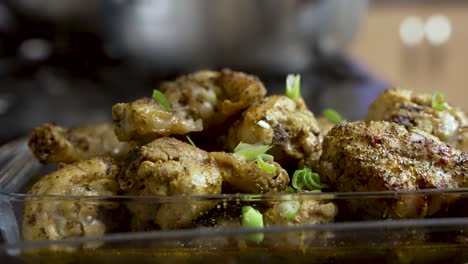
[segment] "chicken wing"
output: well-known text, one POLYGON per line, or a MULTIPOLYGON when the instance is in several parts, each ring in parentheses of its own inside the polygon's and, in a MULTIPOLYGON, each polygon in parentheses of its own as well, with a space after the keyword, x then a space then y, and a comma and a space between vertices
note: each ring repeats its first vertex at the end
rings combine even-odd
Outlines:
POLYGON ((468 119, 465 113, 460 109, 454 107, 447 103, 443 103, 443 109, 439 110, 432 107, 432 94, 416 94, 412 91, 399 89, 391 89, 383 92, 370 106, 367 117, 368 122, 372 120, 377 121, 381 120, 392 121, 403 125, 407 127, 416 127, 435 136, 452 146, 460 149, 465 152, 468 152, 468 119))
MULTIPOLYGON (((103 219, 101 209, 103 205, 97 201, 73 199, 56 198, 29 198, 26 203, 22 227, 23 235, 24 240, 59 240, 71 237, 92 236, 98 236, 106 233, 107 227, 103 219)), ((32 188, 30 192, 33 195, 55 195, 78 196, 101 196, 116 195, 119 189, 116 177, 120 170, 111 158, 103 158, 97 157, 92 159, 68 165, 64 165, 61 169, 43 177, 32 188)))
MULTIPOLYGON (((204 195, 221 193, 222 181, 218 167, 208 153, 191 145, 173 138, 164 137, 153 141, 146 145, 134 149, 130 152, 127 162, 126 170, 119 177, 120 187, 130 195, 144 196, 149 195, 161 195, 165 196, 176 195, 204 195)), ((130 209, 139 222, 152 221, 163 229, 171 229, 183 227, 191 224, 193 220, 217 204, 207 201, 199 201, 194 198, 189 202, 180 202, 174 203, 168 202, 157 205, 140 202, 128 205, 130 209)))
POLYGON ((199 132, 203 130, 205 134, 220 134, 221 129, 212 129, 213 127, 222 128, 225 122, 229 117, 239 114, 251 104, 264 97, 266 90, 263 85, 256 77, 242 73, 224 70, 220 72, 208 71, 201 71, 181 77, 171 82, 165 82, 161 85, 161 89, 171 106, 173 112, 168 112, 158 103, 150 99, 141 99, 131 103, 120 103, 115 105, 112 110, 118 138, 123 141, 136 141, 142 143, 146 143, 160 137, 175 135, 183 135, 192 132, 199 132))
POLYGON ((175 109, 185 112, 187 116, 191 116, 195 119, 203 119, 203 126, 205 131, 216 125, 221 125, 230 117, 238 114, 253 103, 262 99, 266 95, 266 90, 262 83, 254 76, 225 69, 219 72, 211 71, 199 71, 189 75, 183 76, 171 82, 166 82, 161 85, 161 89, 172 104, 175 109))
POLYGON ((282 166, 295 161, 301 161, 306 167, 311 167, 317 162, 321 152, 320 140, 319 139, 320 131, 313 113, 309 111, 302 98, 295 101, 286 96, 275 95, 265 98, 260 102, 251 106, 243 113, 242 118, 234 123, 230 128, 228 133, 226 145, 228 149, 232 151, 241 142, 253 144, 258 144, 271 145, 272 147, 268 153, 272 154, 275 158, 282 166))
MULTIPOLYGON (((336 126, 328 133, 323 142, 323 151, 319 164, 319 172, 324 182, 330 185, 333 191, 348 192, 355 192, 397 190, 413 190, 433 188, 452 188, 468 186, 468 155, 443 143, 437 138, 417 128, 408 128, 392 122, 380 121, 366 122, 355 122, 336 126)), ((422 217, 436 213, 447 205, 447 201, 436 201, 428 199, 422 195, 408 195, 397 201, 385 205, 378 202, 370 202, 365 207, 357 202, 355 210, 362 210, 358 213, 374 218, 422 217)))
POLYGON ((104 123, 91 126, 85 126, 69 129, 47 123, 42 125, 34 130, 29 140, 29 146, 36 158, 42 163, 69 163, 86 159, 100 155, 109 155, 115 157, 120 157, 125 156, 129 149, 129 143, 119 142, 115 135, 111 124, 104 123))
POLYGON ((282 192, 288 185, 289 181, 289 177, 286 171, 276 162, 268 162, 276 168, 276 171, 272 173, 267 172, 260 167, 259 166, 256 161, 247 161, 242 157, 234 153, 216 152, 211 152, 210 154, 216 162, 218 166, 225 186, 232 192, 253 193, 282 192))
POLYGON ((149 98, 143 98, 130 103, 118 103, 112 107, 112 113, 115 126, 115 132, 119 140, 128 142, 133 141, 142 144, 149 142, 154 139, 170 135, 183 135, 188 133, 203 130, 202 119, 194 119, 183 112, 175 111, 169 112, 160 104, 149 98))

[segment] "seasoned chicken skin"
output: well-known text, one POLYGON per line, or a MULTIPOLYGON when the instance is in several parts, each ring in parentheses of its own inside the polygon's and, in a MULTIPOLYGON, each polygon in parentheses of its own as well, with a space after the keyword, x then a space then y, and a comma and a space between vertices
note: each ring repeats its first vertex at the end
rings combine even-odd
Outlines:
MULTIPOLYGON (((71 237, 94 236, 103 235, 106 231, 107 227, 102 218, 101 206, 97 201, 59 198, 29 198, 26 203, 22 227, 24 240, 59 240, 71 237)), ((57 171, 45 176, 36 183, 29 192, 34 195, 55 195, 78 196, 101 196, 116 195, 119 189, 116 177, 119 172, 119 168, 111 158, 103 158, 98 157, 88 160, 72 164, 65 165, 57 171)))
POLYGON ((36 158, 42 163, 69 163, 86 159, 100 155, 108 155, 116 157, 125 156, 129 149, 128 143, 119 142, 114 133, 113 125, 105 123, 69 129, 52 124, 46 123, 34 129, 29 141, 29 146, 36 158))
POLYGON ((272 146, 268 153, 272 154, 278 162, 283 166, 294 161, 299 161, 308 167, 311 167, 317 162, 321 152, 321 149, 319 137, 320 131, 313 113, 309 111, 302 98, 295 101, 286 96, 274 95, 266 98, 248 108, 243 114, 241 119, 237 121, 230 127, 226 144, 228 149, 232 151, 241 142, 253 144, 263 144, 272 146))
MULTIPOLYGON (((334 203, 322 200, 306 198, 303 200, 290 200, 282 202, 277 202, 263 213, 265 226, 286 225, 292 226, 297 225, 310 225, 334 222, 336 216, 338 212, 338 208, 334 203), (297 209, 295 215, 288 215, 285 210, 286 206, 290 208, 292 203, 297 209)), ((289 232, 275 236, 275 239, 267 242, 271 248, 276 248, 280 249, 289 248, 301 248, 304 252, 308 250, 309 245, 306 244, 306 241, 316 241, 316 243, 325 244, 328 237, 332 236, 332 233, 316 232, 310 230, 306 231, 289 232)))
POLYGON ((264 97, 266 90, 263 85, 256 77, 242 73, 224 70, 220 72, 208 71, 201 71, 181 77, 171 82, 166 82, 161 85, 161 90, 171 105, 172 111, 168 111, 152 99, 146 98, 130 103, 120 103, 113 106, 112 111, 115 124, 117 137, 122 141, 135 141, 141 143, 146 143, 158 138, 173 135, 183 135, 192 132, 199 132, 203 130, 207 133, 217 132, 219 129, 210 129, 214 126, 221 127, 229 117, 239 114, 252 103, 257 101, 264 97))
MULTIPOLYGON (((130 195, 144 196, 149 195, 161 195, 165 196, 178 195, 204 195, 221 193, 222 181, 218 167, 208 153, 191 145, 173 138, 164 137, 153 141, 146 145, 134 149, 130 152, 124 173, 119 176, 120 187, 130 195)), ((157 205, 140 202, 136 204, 130 203, 129 208, 138 220, 138 222, 153 221, 163 229, 173 229, 183 227, 191 224, 193 220, 216 205, 215 203, 193 199, 191 202, 163 203, 157 205)))
POLYGON ((416 127, 435 136, 452 146, 460 149, 465 152, 468 152, 468 119, 466 115, 462 110, 452 106, 444 101, 443 106, 443 110, 439 110, 432 107, 432 94, 417 94, 410 90, 394 89, 383 91, 370 106, 367 117, 368 121, 374 120, 375 121, 383 120, 396 122, 407 127, 416 127))
POLYGON ((161 83, 161 90, 170 102, 176 112, 182 112, 187 116, 197 119, 203 120, 203 128, 207 133, 214 126, 221 126, 230 117, 239 114, 253 103, 262 99, 266 95, 266 90, 262 83, 254 76, 226 69, 219 72, 204 70, 180 77, 174 81, 161 83))
POLYGON ((128 142, 133 141, 144 144, 157 138, 172 135, 182 135, 197 131, 201 131, 203 128, 202 119, 194 119, 183 112, 174 111, 170 112, 157 102, 150 98, 143 98, 130 103, 118 103, 112 107, 112 113, 115 126, 115 132, 119 140, 128 142))
POLYGON ((219 168, 225 186, 232 192, 253 193, 282 192, 288 185, 289 181, 289 177, 286 171, 276 162, 265 161, 276 168, 276 171, 272 173, 267 172, 258 165, 256 161, 248 161, 241 156, 234 153, 216 152, 211 152, 210 154, 216 162, 219 168))
MULTIPOLYGON (((329 184, 333 191, 348 192, 355 192, 397 190, 413 190, 435 188, 454 188, 467 186, 468 166, 468 155, 443 143, 437 138, 417 128, 408 128, 392 122, 380 121, 370 122, 356 122, 335 126, 326 136, 323 143, 323 150, 319 165, 319 171, 323 182, 329 184)), ((375 200, 369 200, 367 205, 359 204, 362 200, 351 206, 362 215, 374 218, 422 217, 433 214, 443 209, 447 205, 447 201, 437 201, 429 199, 421 195, 408 195, 395 202, 389 202, 385 205, 375 200)))
POLYGON ((333 222, 338 212, 338 207, 332 202, 310 199, 293 201, 278 202, 273 206, 265 211, 264 216, 264 221, 266 226, 279 225, 292 225, 315 224, 333 222), (284 207, 289 205, 286 203, 297 203, 299 206, 294 217, 288 217, 284 212, 284 207))

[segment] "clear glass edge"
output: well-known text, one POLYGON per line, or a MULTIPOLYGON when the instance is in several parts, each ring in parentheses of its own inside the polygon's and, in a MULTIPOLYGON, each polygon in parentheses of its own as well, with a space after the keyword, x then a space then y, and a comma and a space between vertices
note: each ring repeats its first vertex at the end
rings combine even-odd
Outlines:
POLYGON ((88 237, 76 237, 59 240, 50 240, 22 241, 11 244, 0 244, 0 252, 20 252, 17 250, 22 250, 32 248, 44 248, 57 245, 69 246, 78 245, 86 243, 100 242, 108 243, 139 240, 170 239, 179 239, 199 237, 238 236, 255 233, 262 233, 267 234, 297 232, 320 231, 352 231, 350 232, 361 231, 382 230, 383 227, 387 231, 410 227, 413 228, 447 228, 453 231, 453 228, 468 227, 468 218, 462 217, 457 218, 439 218, 388 220, 384 220, 361 222, 345 222, 335 223, 309 224, 298 226, 271 226, 263 228, 203 228, 162 231, 152 231, 140 232, 107 234, 102 236, 88 237))

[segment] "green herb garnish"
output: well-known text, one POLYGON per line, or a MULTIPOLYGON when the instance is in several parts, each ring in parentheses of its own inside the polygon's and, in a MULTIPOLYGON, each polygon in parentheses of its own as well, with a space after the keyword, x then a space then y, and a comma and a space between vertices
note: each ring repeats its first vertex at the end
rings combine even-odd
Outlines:
POLYGON ((276 171, 276 167, 265 162, 263 161, 265 160, 269 161, 273 161, 273 156, 268 154, 262 154, 258 156, 256 160, 261 169, 262 169, 267 172, 271 173, 275 173, 276 171))
POLYGON ((186 137, 186 138, 189 143, 194 147, 196 147, 196 146, 192 140, 187 134, 186 137))
POLYGON ((163 93, 158 90, 154 89, 156 90, 153 90, 153 95, 152 95, 154 100, 160 104, 166 111, 171 112, 173 111, 171 106, 169 102, 163 93))
POLYGON ((323 116, 325 117, 332 122, 336 124, 341 124, 346 122, 346 120, 336 111, 330 108, 327 108, 323 110, 323 116))
POLYGON ((290 98, 295 101, 300 97, 300 75, 298 74, 296 75, 290 74, 287 76, 286 83, 286 95, 290 98))
POLYGON ((295 218, 300 207, 300 202, 298 201, 286 201, 288 202, 283 202, 279 204, 280 215, 285 218, 289 220, 291 220, 295 218))
MULTIPOLYGON (((251 206, 244 206, 242 209, 241 221, 241 225, 242 227, 253 228, 263 228, 264 226, 263 220, 263 216, 259 211, 255 209, 251 206)), ((262 242, 264 238, 264 234, 262 233, 255 233, 253 234, 249 234, 245 235, 245 239, 258 243, 262 242)))
POLYGON ((234 150, 235 153, 242 156, 247 160, 256 160, 258 156, 266 153, 271 147, 271 146, 256 144, 241 143, 238 144, 238 145, 234 150))
POLYGON ((445 96, 444 94, 440 92, 437 92, 433 94, 432 99, 432 107, 437 110, 441 111, 445 109, 445 96))
POLYGON ((216 104, 217 102, 217 97, 216 93, 212 90, 204 89, 202 89, 200 93, 201 97, 206 101, 211 102, 209 103, 216 104))
POLYGON ((234 149, 234 153, 240 155, 249 161, 256 160, 260 168, 267 172, 272 173, 276 172, 276 167, 265 162, 264 160, 271 161, 275 160, 273 156, 265 153, 271 148, 271 146, 256 144, 241 143, 234 149))
POLYGON ((325 184, 320 183, 320 177, 318 173, 312 172, 309 168, 305 168, 300 170, 296 170, 293 175, 291 183, 292 187, 297 190, 303 190, 316 191, 320 192, 322 188, 326 188, 329 187, 325 184))

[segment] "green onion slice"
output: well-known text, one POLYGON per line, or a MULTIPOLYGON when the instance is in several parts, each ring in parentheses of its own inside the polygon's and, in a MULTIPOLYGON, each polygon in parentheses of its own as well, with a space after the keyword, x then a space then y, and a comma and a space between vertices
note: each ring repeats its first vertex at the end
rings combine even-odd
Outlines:
POLYGON ((154 89, 156 90, 153 90, 153 95, 152 95, 154 100, 160 104, 166 111, 171 112, 173 111, 171 106, 169 102, 163 93, 158 90, 154 89))
POLYGON ((288 202, 283 202, 279 204, 280 215, 285 218, 289 220, 291 220, 295 218, 299 209, 301 204, 300 203, 299 201, 286 201, 288 202))
POLYGON ((320 177, 318 173, 312 172, 309 168, 305 168, 300 170, 296 170, 293 175, 291 183, 292 183, 292 187, 297 190, 319 191, 324 188, 325 188, 329 187, 325 184, 320 183, 320 177))
POLYGON ((266 153, 271 147, 271 146, 256 144, 251 144, 243 143, 241 142, 234 150, 235 153, 242 156, 247 160, 252 161, 250 160, 255 160, 261 155, 266 153))
POLYGON ((441 111, 444 110, 445 106, 444 107, 445 100, 445 96, 444 94, 440 92, 437 92, 433 94, 432 99, 432 107, 437 110, 441 111))
POLYGON ((216 104, 217 102, 217 96, 215 92, 215 91, 207 89, 202 89, 200 93, 201 97, 206 101, 211 102, 209 103, 216 104))
POLYGON ((334 123, 337 124, 341 124, 346 122, 346 120, 336 111, 332 109, 328 108, 324 110, 322 114, 329 120, 334 123))
MULTIPOLYGON (((241 221, 241 225, 242 227, 253 228, 263 228, 264 226, 263 220, 263 216, 259 211, 255 209, 251 206, 244 206, 242 209, 241 221)), ((249 234, 245 236, 245 239, 253 241, 257 243, 258 243, 262 242, 264 238, 264 234, 262 233, 255 233, 253 234, 249 234)))
POLYGON ((249 161, 256 160, 260 168, 264 170, 269 173, 276 173, 276 166, 266 163, 265 161, 274 161, 274 156, 265 153, 271 148, 271 146, 256 144, 249 144, 241 142, 234 150, 234 154, 235 153, 242 156, 249 161))
POLYGON ((300 97, 300 76, 298 73, 297 75, 289 74, 288 76, 287 74, 286 85, 286 95, 290 98, 295 101, 300 97))
POLYGON ((293 187, 289 186, 282 192, 287 193, 296 193, 296 191, 293 187))
POLYGON ((263 160, 272 161, 273 161, 273 156, 268 154, 262 154, 258 156, 256 160, 260 168, 269 173, 275 173, 276 171, 276 167, 273 165, 267 163, 263 160))
POLYGON ((186 138, 189 143, 194 147, 196 147, 196 146, 192 140, 187 134, 186 137, 186 138))

